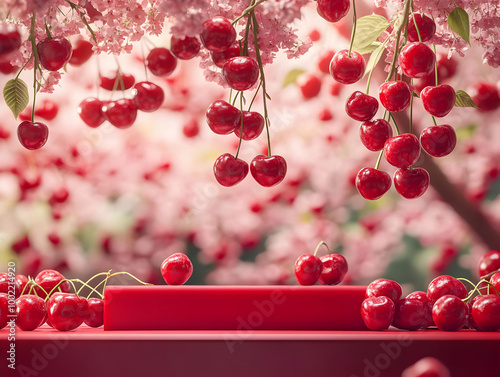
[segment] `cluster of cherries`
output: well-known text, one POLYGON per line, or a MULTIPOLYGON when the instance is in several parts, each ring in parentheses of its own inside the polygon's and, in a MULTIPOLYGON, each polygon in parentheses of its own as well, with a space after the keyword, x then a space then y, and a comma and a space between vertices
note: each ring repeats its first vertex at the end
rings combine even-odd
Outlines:
MULTIPOLYGON (((104 297, 97 289, 103 290, 108 280, 114 276, 121 275, 129 275, 141 283, 146 284, 126 272, 109 273, 100 273, 91 278, 87 282, 83 282, 78 279, 66 279, 59 271, 47 269, 40 272, 34 279, 21 275, 0 274, 0 329, 6 327, 13 315, 9 301, 13 299, 10 295, 14 286, 15 306, 15 322, 17 327, 25 331, 35 330, 45 323, 56 330, 63 331, 74 330, 84 323, 90 327, 96 328, 103 325, 104 297), (105 276, 95 287, 91 287, 89 283, 99 276, 105 276), (80 292, 83 287, 88 287, 91 291, 88 297, 81 296, 80 292), (77 290, 74 283, 79 283, 83 286, 77 290), (100 297, 90 297, 93 293, 100 297)), ((192 263, 184 253, 176 253, 165 259, 161 266, 161 273, 166 283, 170 285, 180 285, 185 283, 193 273, 192 263)))
POLYGON ((469 292, 460 280, 451 276, 445 275, 438 276, 429 284, 427 292, 419 291, 410 293, 406 298, 402 298, 402 288, 396 281, 385 279, 377 279, 368 285, 366 291, 366 299, 362 302, 361 315, 367 327, 372 330, 385 330, 391 325, 399 329, 412 330, 423 329, 434 326, 441 330, 450 331, 457 331, 463 328, 476 329, 482 331, 495 331, 500 330, 500 251, 491 251, 482 258, 479 270, 481 276, 489 277, 489 280, 484 278, 469 292), (477 291, 478 295, 474 296, 477 291))

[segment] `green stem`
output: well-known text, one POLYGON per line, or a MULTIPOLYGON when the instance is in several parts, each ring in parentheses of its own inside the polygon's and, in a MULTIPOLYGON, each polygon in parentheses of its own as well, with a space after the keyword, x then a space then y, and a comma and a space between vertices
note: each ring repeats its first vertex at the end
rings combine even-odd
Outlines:
POLYGON ((38 66, 38 55, 37 50, 35 33, 36 23, 35 15, 33 14, 31 18, 30 38, 31 42, 34 60, 34 69, 33 67, 34 74, 34 78, 33 87, 34 91, 32 108, 31 121, 34 122, 34 117, 36 100, 37 88, 37 75, 36 77, 38 66))
POLYGON ((422 42, 421 34, 420 33, 417 23, 415 19, 415 16, 413 10, 411 10, 411 13, 413 21, 414 24, 417 32, 419 42, 422 42))
POLYGON ((316 256, 316 255, 318 251, 321 246, 325 246, 327 249, 329 254, 331 254, 332 253, 330 249, 327 244, 323 241, 321 241, 317 246, 313 255, 316 256))
POLYGON ((397 135, 400 135, 399 129, 394 117, 393 116, 391 112, 389 112, 389 118, 392 119, 393 122, 396 130, 397 135))
POLYGON ((240 134, 238 146, 237 151, 235 155, 235 159, 237 159, 240 151, 242 141, 243 131, 243 97, 241 94, 240 99, 240 134))
POLYGON ((380 165, 383 154, 383 150, 381 150, 378 157, 375 167, 376 171, 377 170, 379 169, 379 165, 380 165))
MULTIPOLYGON (((410 133, 413 133, 413 98, 414 100, 413 92, 411 92, 410 96, 410 127, 410 133)), ((413 77, 410 81, 410 84, 413 85, 413 77)))
POLYGON ((437 124, 436 120, 434 116, 431 116, 435 126, 437 126, 437 124))
POLYGON ((437 58, 436 51, 436 47, 433 43, 433 47, 435 58, 435 64, 434 62, 435 68, 435 86, 438 86, 438 75, 437 58))
POLYGON ((250 103, 248 110, 249 111, 250 111, 255 99, 256 99, 256 97, 261 87, 262 82, 259 82, 259 84, 250 103))
POLYGON ((351 53, 354 40, 356 31, 357 22, 356 9, 355 0, 352 0, 353 8, 353 21, 352 32, 351 36, 350 45, 348 53, 348 57, 351 58, 351 53))
POLYGON ((244 17, 248 14, 252 12, 255 8, 266 0, 261 0, 257 2, 254 1, 256 0, 252 0, 249 6, 244 10, 240 16, 235 19, 232 23, 232 25, 235 25, 240 19, 244 17))
POLYGON ((398 26, 398 29, 396 33, 396 45, 394 50, 394 54, 392 64, 391 70, 388 75, 386 81, 389 81, 394 74, 398 72, 396 68, 397 64, 397 59, 399 55, 399 44, 401 36, 402 31, 405 25, 407 25, 410 10, 410 6, 411 0, 406 0, 405 4, 404 13, 403 19, 401 25, 398 26))

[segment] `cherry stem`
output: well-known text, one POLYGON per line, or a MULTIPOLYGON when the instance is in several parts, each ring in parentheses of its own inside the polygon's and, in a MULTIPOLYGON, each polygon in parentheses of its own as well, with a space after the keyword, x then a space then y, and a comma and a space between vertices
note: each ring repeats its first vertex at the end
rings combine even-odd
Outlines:
POLYGON ((389 118, 392 119, 393 122, 396 130, 397 135, 400 135, 399 129, 395 119, 392 114, 392 112, 389 112, 389 118))
POLYGON ((394 54, 391 69, 386 80, 388 82, 395 72, 397 73, 396 67, 397 63, 397 59, 399 55, 399 44, 401 36, 402 31, 405 25, 407 25, 410 11, 410 6, 411 0, 406 0, 405 4, 404 13, 403 19, 401 25, 398 26, 398 29, 396 33, 396 45, 394 50, 394 54))
POLYGON ((75 281, 81 284, 83 284, 82 285, 78 291, 75 290, 75 293, 78 297, 80 294, 81 290, 85 287, 89 288, 91 291, 91 293, 95 293, 101 297, 101 299, 105 297, 97 291, 97 290, 86 283, 79 279, 71 279, 73 280, 69 280, 72 284, 72 281, 75 281))
POLYGON ((377 170, 379 169, 379 165, 380 165, 383 154, 383 150, 381 150, 378 157, 375 167, 376 171, 377 170))
MULTIPOLYGON (((409 125, 410 129, 410 133, 414 133, 412 132, 413 128, 413 99, 414 101, 413 91, 411 91, 410 98, 410 112, 409 121, 410 119, 409 125)), ((411 87, 413 84, 413 78, 411 78, 410 83, 411 87)))
POLYGON ((244 10, 240 16, 235 19, 232 23, 232 25, 235 25, 239 20, 247 15, 252 12, 255 8, 266 0, 261 0, 257 2, 254 1, 256 0, 252 0, 251 4, 244 10))
POLYGON ((147 283, 142 281, 133 275, 127 272, 116 272, 118 273, 114 273, 110 275, 109 274, 109 278, 120 275, 126 275, 131 277, 137 281, 138 282, 144 285, 152 285, 154 284, 147 283))
MULTIPOLYGON (((413 10, 412 8, 411 13, 414 25, 416 29, 418 37, 419 42, 422 42, 421 34, 420 33, 415 17, 413 10)), ((412 3, 412 7, 413 9, 413 5, 412 3)))
POLYGON ((313 255, 316 256, 317 253, 320 247, 324 245, 327 249, 329 254, 331 254, 332 253, 330 249, 327 244, 323 241, 321 241, 317 246, 313 255))
POLYGON ((485 279, 481 279, 478 284, 479 285, 481 283, 487 283, 488 285, 488 293, 489 295, 489 291, 490 287, 494 289, 496 293, 500 296, 500 293, 496 288, 490 281, 485 279))
POLYGON ((243 96, 241 93, 240 98, 240 134, 238 146, 237 151, 235 157, 235 159, 237 159, 239 154, 242 141, 243 131, 243 96))
POLYGON ((143 63, 145 74, 145 78, 147 82, 149 82, 148 77, 148 72, 146 64, 146 59, 144 49, 144 45, 145 44, 141 43, 141 51, 142 55, 143 63))
POLYGON ((435 56, 435 61, 434 65, 435 71, 435 86, 438 86, 438 74, 437 61, 436 48, 435 44, 433 44, 433 48, 435 56))
POLYGON ((435 126, 437 126, 437 124, 436 120, 434 116, 431 116, 433 120, 435 126))
POLYGON ((114 92, 117 87, 119 81, 121 88, 123 96, 124 96, 125 87, 124 83, 123 78, 121 67, 119 63, 118 59, 115 55, 115 60, 117 67, 117 72, 118 74, 115 80, 113 88, 113 90, 114 92))
POLYGON ((356 30, 357 22, 356 9, 355 0, 352 0, 353 8, 353 24, 351 37, 349 50, 348 53, 348 57, 351 58, 351 53, 354 41, 356 30))
POLYGON ((36 24, 36 19, 34 13, 31 18, 30 38, 33 52, 34 61, 34 65, 33 72, 34 70, 34 75, 33 90, 34 88, 33 101, 31 119, 32 122, 34 122, 35 109, 37 89, 37 78, 38 60, 38 56, 36 44, 35 30, 36 24))
POLYGON ((260 81, 258 86, 251 101, 249 106, 248 111, 250 111, 255 99, 256 99, 258 93, 261 87, 262 83, 261 81, 260 81))
POLYGON ((482 276, 481 275, 481 279, 489 280, 492 276, 498 272, 500 272, 500 269, 499 269, 495 271, 493 271, 490 273, 486 275, 482 276))

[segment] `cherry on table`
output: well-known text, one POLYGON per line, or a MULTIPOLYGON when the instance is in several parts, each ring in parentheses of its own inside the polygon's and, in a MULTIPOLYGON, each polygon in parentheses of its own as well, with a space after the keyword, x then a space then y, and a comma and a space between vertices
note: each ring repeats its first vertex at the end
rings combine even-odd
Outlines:
POLYGON ((426 326, 427 320, 427 308, 422 301, 415 299, 407 298, 403 298, 395 303, 395 313, 394 317, 393 326, 400 329, 413 330, 417 330, 422 328, 426 326))
POLYGON ((87 300, 88 304, 88 312, 83 322, 90 327, 96 328, 102 326, 103 324, 104 300, 97 298, 90 298, 87 300))
POLYGON ((376 120, 367 121, 361 124, 360 129, 360 138, 362 143, 368 150, 373 151, 379 151, 383 149, 385 144, 386 140, 393 136, 393 131, 390 123, 383 119, 374 119, 376 120))
POLYGON ((454 295, 461 299, 466 298, 468 293, 466 288, 462 282, 455 278, 451 276, 447 275, 440 275, 431 281, 428 287, 427 291, 427 295, 429 299, 433 304, 441 297, 447 295, 454 295))
POLYGON ((48 139, 49 133, 49 129, 44 123, 38 122, 24 121, 18 125, 17 132, 18 138, 22 146, 29 150, 34 150, 39 149, 45 145, 48 139))
POLYGON ((177 65, 177 58, 166 48, 153 48, 149 53, 146 59, 146 65, 149 70, 153 74, 157 76, 167 76, 171 74, 175 69, 177 65))
POLYGON ((468 308, 466 304, 457 296, 449 294, 445 294, 435 301, 432 310, 432 314, 435 325, 441 330, 450 331, 457 331, 464 327, 467 322, 468 308))
POLYGON ((49 319, 52 327, 60 331, 69 331, 78 328, 84 321, 88 313, 88 301, 83 297, 78 296, 74 294, 57 292, 50 297, 46 303, 48 319, 49 319))
POLYGON ((437 86, 428 86, 423 89, 420 94, 424 108, 428 113, 436 117, 444 117, 452 110, 455 105, 455 100, 456 96, 455 91, 450 85, 445 84, 437 86))
POLYGON ((132 99, 123 98, 115 101, 111 101, 105 105, 104 104, 103 112, 107 120, 114 126, 121 129, 126 128, 132 126, 136 119, 137 115, 137 106, 132 99))
POLYGON ((26 294, 25 287, 26 287, 28 283, 28 279, 25 275, 21 274, 17 274, 15 277, 15 279, 19 287, 19 294, 23 293, 23 289, 25 292, 26 294))
POLYGON ((395 310, 395 304, 391 299, 385 296, 381 296, 379 297, 369 297, 364 300, 361 306, 361 315, 364 322, 367 327, 372 330, 387 330, 394 320, 395 310))
POLYGON ((500 97, 498 91, 497 85, 495 83, 487 82, 479 82, 474 85, 470 91, 470 95, 473 101, 480 110, 485 112, 492 111, 496 110, 500 105, 500 97))
POLYGON ((249 169, 248 164, 244 161, 240 159, 235 157, 228 153, 225 153, 217 158, 214 164, 213 169, 215 177, 218 183, 225 187, 231 187, 237 184, 243 180, 247 176, 249 169))
POLYGON ((237 56, 227 60, 224 64, 222 71, 223 76, 231 88, 235 90, 242 91, 247 90, 254 86, 259 77, 259 68, 255 59, 247 56, 237 56))
POLYGON ((478 296, 474 302, 472 306, 471 314, 476 325, 478 330, 487 331, 495 331, 500 329, 500 297, 496 295, 490 294, 491 295, 478 296))
POLYGON ((409 42, 425 42, 431 39, 434 35, 436 31, 436 25, 433 19, 427 16, 416 13, 410 18, 408 22, 407 37, 409 42), (418 32, 416 31, 418 26, 418 32), (420 41, 419 38, 419 33, 420 35, 420 41), (415 25, 416 22, 417 28, 415 25))
POLYGON ((395 81, 389 81, 382 84, 379 89, 379 95, 380 101, 384 108, 391 112, 399 112, 404 110, 410 105, 410 101, 412 94, 409 86, 406 82, 399 80, 395 81))
POLYGON ((435 54, 426 44, 418 42, 413 43, 409 43, 402 48, 399 58, 399 61, 401 68, 406 75, 413 78, 421 78, 430 74, 434 68, 435 64, 435 54))
POLYGON ((321 275, 323 268, 323 264, 320 258, 314 255, 310 254, 303 254, 296 259, 295 265, 294 272, 297 282, 301 285, 313 285, 317 282, 321 275))
POLYGON ((340 283, 344 278, 348 270, 348 265, 346 260, 344 256, 340 254, 328 254, 321 257, 320 259, 323 265, 322 271, 319 280, 320 283, 326 285, 336 285, 340 283))
POLYGON ((233 26, 229 20, 221 16, 217 16, 205 21, 202 25, 203 29, 200 35, 201 42, 207 49, 213 52, 221 52, 227 49, 232 45, 236 38, 236 32, 233 26))
POLYGON ((198 53, 200 51, 201 45, 200 41, 195 37, 183 36, 185 37, 177 37, 172 34, 170 45, 171 53, 177 58, 183 60, 189 60, 195 57, 198 53))
POLYGON ((42 298, 35 295, 23 295, 16 299, 16 314, 17 312, 16 324, 19 328, 25 331, 29 331, 37 329, 38 327, 42 325, 46 317, 46 311, 45 302, 42 298))
POLYGON ((78 39, 73 46, 72 55, 68 63, 74 66, 79 66, 83 64, 89 60, 93 54, 93 45, 85 39, 78 39))
POLYGON ((400 284, 393 280, 380 278, 373 281, 367 286, 365 294, 365 298, 373 297, 377 297, 384 296, 389 298, 395 303, 399 301, 401 297, 402 293, 402 288, 400 284))
POLYGON ((379 104, 376 98, 366 94, 360 91, 354 91, 348 99, 346 103, 345 109, 347 114, 353 119, 359 121, 368 121, 372 119, 375 115, 378 109, 379 104))
POLYGON ((70 292, 71 287, 69 281, 63 281, 65 278, 61 273, 55 270, 48 269, 42 271, 36 276, 34 280, 40 287, 35 287, 36 294, 44 299, 48 296, 44 293, 50 294, 53 289, 57 286, 56 290, 53 293, 60 291, 63 292, 70 292))
POLYGON ((416 291, 411 293, 405 298, 421 301, 424 305, 426 314, 425 316, 426 320, 425 323, 424 328, 431 326, 435 325, 434 324, 432 316, 432 304, 428 297, 426 292, 420 291, 416 291))
POLYGON ((87 126, 94 128, 99 127, 106 119, 103 111, 103 107, 106 103, 96 98, 92 97, 84 100, 78 105, 77 111, 80 117, 87 126))
POLYGON ((45 69, 49 71, 57 71, 63 67, 70 60, 72 53, 72 47, 69 41, 65 38, 61 37, 62 38, 53 38, 51 39, 47 38, 37 43, 37 49, 40 65, 45 69))
POLYGON ((392 165, 399 168, 407 168, 415 163, 418 159, 420 155, 420 144, 418 139, 414 134, 404 133, 387 139, 384 146, 384 155, 387 161, 392 165))
POLYGON ((310 99, 318 96, 321 90, 322 85, 322 81, 319 77, 314 74, 307 74, 302 76, 298 78, 297 84, 304 99, 310 99))
POLYGON ((494 294, 500 294, 500 272, 496 272, 498 273, 493 274, 490 279, 489 281, 498 292, 499 293, 495 292, 494 294))
POLYGON ((147 81, 143 81, 135 84, 132 92, 133 96, 133 100, 138 109, 144 112, 152 112, 158 110, 162 106, 165 97, 163 89, 159 86, 151 82, 147 81))
POLYGON ((193 271, 193 267, 191 262, 187 255, 183 253, 175 253, 164 260, 161 266, 161 273, 166 283, 170 285, 181 285, 185 283, 191 276, 193 271))
POLYGON ((360 80, 364 75, 366 66, 365 61, 362 55, 355 51, 351 51, 349 56, 349 50, 344 49, 337 52, 330 61, 329 68, 329 72, 336 81, 343 84, 352 84, 360 80))
POLYGON ((13 285, 14 285, 14 289, 15 297, 19 297, 20 293, 21 292, 20 287, 15 277, 13 277, 14 281, 12 281, 12 280, 8 273, 0 273, 0 293, 10 294, 9 293, 9 288, 13 285))
POLYGON ((317 12, 321 17, 330 22, 337 22, 347 15, 350 8, 350 0, 317 0, 317 12))
POLYGON ((430 179, 428 172, 422 168, 400 168, 395 171, 394 176, 394 185, 397 192, 403 197, 407 199, 415 199, 423 195, 429 187, 430 179))
POLYGON ((280 183, 285 177, 287 170, 286 160, 282 156, 276 155, 270 156, 258 155, 251 161, 250 170, 251 174, 256 181, 261 185, 265 187, 271 187, 280 183))
POLYGON ((106 90, 112 91, 115 90, 125 90, 129 89, 133 86, 135 82, 135 78, 132 74, 122 73, 117 70, 112 76, 99 76, 100 80, 100 87, 106 90))
POLYGON ((241 55, 241 51, 240 42, 236 41, 232 43, 230 47, 223 51, 219 52, 211 52, 211 57, 215 65, 220 68, 223 68, 225 62, 231 58, 236 57, 241 55))
POLYGON ((367 167, 362 169, 358 172, 356 176, 355 183, 357 189, 363 198, 370 200, 376 200, 383 196, 391 187, 392 183, 390 175, 386 172, 376 169, 367 167))
POLYGON ((260 136, 265 126, 265 122, 264 118, 260 113, 251 111, 243 111, 242 115, 243 123, 243 132, 241 133, 241 124, 237 126, 234 131, 235 135, 239 138, 241 135, 242 139, 248 141, 253 140, 260 136))
POLYGON ((241 113, 238 109, 227 102, 223 100, 218 100, 209 105, 206 112, 206 120, 208 125, 213 132, 217 134, 224 135, 234 132, 237 127, 240 126, 241 117, 241 113))
POLYGON ((455 148, 457 141, 456 131, 450 125, 444 124, 446 125, 439 125, 427 127, 421 132, 420 139, 420 143, 423 149, 430 155, 434 157, 443 157, 449 155, 455 148))

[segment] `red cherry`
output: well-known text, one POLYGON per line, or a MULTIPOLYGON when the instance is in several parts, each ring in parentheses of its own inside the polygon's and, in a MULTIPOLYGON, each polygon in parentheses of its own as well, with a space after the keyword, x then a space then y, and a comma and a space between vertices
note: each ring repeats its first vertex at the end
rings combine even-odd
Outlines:
POLYGON ((432 314, 434 322, 440 330, 451 331, 457 331, 464 327, 467 321, 468 309, 467 305, 458 297, 454 295, 447 294, 441 297, 433 304, 432 314))
POLYGON ((111 91, 116 90, 125 90, 129 89, 134 85, 135 81, 135 77, 130 74, 121 74, 117 70, 114 75, 109 77, 101 76, 100 74, 100 87, 107 90, 111 91))
POLYGON ((401 298, 402 292, 402 288, 400 284, 395 281, 387 279, 380 278, 375 280, 368 285, 366 289, 365 296, 366 298, 373 297, 378 297, 385 296, 392 300, 395 304, 401 298))
POLYGON ((8 320, 9 311, 9 307, 8 303, 9 297, 8 295, 4 293, 0 293, 0 330, 7 326, 8 320))
POLYGON ((443 125, 431 126, 423 130, 420 136, 420 142, 423 149, 430 155, 434 157, 443 157, 449 155, 455 148, 457 141, 455 130, 449 125, 443 125))
POLYGON ((41 107, 35 109, 35 111, 34 115, 42 118, 46 120, 52 120, 56 117, 58 113, 59 107, 56 103, 50 100, 46 99, 42 101, 42 103, 41 107))
POLYGON ((322 271, 319 280, 321 284, 330 285, 336 285, 340 283, 344 278, 348 270, 348 265, 346 260, 344 256, 339 254, 328 254, 320 258, 323 265, 322 271))
POLYGON ((321 92, 322 82, 320 78, 313 74, 308 74, 300 77, 297 83, 300 90, 302 94, 303 98, 308 99, 314 98, 321 92))
POLYGON ((81 119, 90 127, 95 128, 100 126, 106 119, 102 109, 105 103, 96 98, 87 98, 80 103, 78 107, 77 111, 81 119))
POLYGON ((146 60, 146 65, 149 70, 153 74, 157 76, 167 76, 171 74, 175 69, 177 65, 177 60, 168 49, 164 48, 153 48, 149 53, 146 60))
MULTIPOLYGON (((31 244, 29 237, 26 235, 12 243, 11 248, 16 254, 19 254, 26 250, 30 248, 31 244)), ((23 182, 23 184, 21 188, 21 190, 26 190, 28 189, 37 187, 41 182, 41 178, 37 175, 34 182, 27 181, 23 182)))
POLYGON ((151 112, 155 111, 161 107, 163 103, 165 98, 163 89, 159 86, 151 82, 143 81, 135 84, 133 91, 133 100, 138 109, 145 112, 151 112))
POLYGON ((449 370, 444 364, 437 359, 432 357, 424 357, 404 370, 402 373, 401 377, 451 377, 449 370))
POLYGON ((15 297, 19 297, 21 291, 20 290, 20 286, 19 286, 14 276, 11 280, 11 278, 8 273, 0 273, 0 293, 10 294, 9 293, 9 289, 13 289, 10 287, 14 286, 14 291, 15 297))
MULTIPOLYGON (((19 294, 23 293, 23 289, 24 290, 28 283, 28 279, 25 275, 19 274, 15 277, 17 283, 19 287, 19 294)), ((24 292, 25 294, 26 292, 26 291, 24 292)))
POLYGON ((496 272, 498 273, 493 274, 489 281, 498 292, 495 292, 495 294, 500 294, 500 272, 496 272))
POLYGON ((377 169, 371 168, 363 168, 357 173, 356 178, 355 185, 362 197, 368 200, 374 200, 378 199, 384 195, 390 188, 392 184, 391 178, 388 173, 377 169))
POLYGON ((218 183, 225 187, 230 187, 235 185, 242 181, 247 175, 249 170, 248 164, 244 161, 240 159, 237 159, 229 153, 225 153, 217 158, 214 164, 213 168, 215 177, 218 183))
POLYGON ((240 126, 241 116, 241 112, 237 108, 222 100, 218 100, 210 104, 206 112, 206 120, 208 125, 213 132, 217 134, 224 135, 234 132, 237 127, 240 126))
POLYGON ((330 73, 330 63, 335 54, 334 50, 329 50, 323 53, 322 53, 319 59, 317 64, 318 68, 321 72, 326 74, 330 73))
POLYGON ((343 84, 352 84, 360 80, 364 75, 366 66, 365 61, 362 55, 355 51, 352 50, 349 57, 349 50, 345 49, 337 52, 330 61, 329 72, 336 81, 343 84))
POLYGON ((71 287, 69 282, 65 281, 61 283, 65 278, 59 271, 47 269, 42 271, 36 276, 35 281, 41 288, 35 286, 35 291, 37 295, 44 299, 48 296, 44 293, 46 292, 47 294, 54 293, 59 291, 64 292, 70 292, 71 287), (55 286, 59 287, 54 290, 55 286))
POLYGON ((333 115, 329 109, 328 108, 324 108, 319 112, 318 117, 318 119, 325 122, 333 119, 333 115))
POLYGON ((444 117, 452 110, 455 105, 455 97, 456 97, 454 89, 449 85, 443 84, 445 85, 433 86, 428 86, 422 90, 420 96, 422 100, 423 105, 426 111, 430 114, 436 117, 444 117))
POLYGON ((425 42, 429 40, 434 36, 436 29, 436 25, 433 19, 427 16, 419 14, 415 14, 409 19, 408 23, 407 36, 409 42, 419 42, 419 33, 420 35, 420 42, 425 42), (418 33, 415 24, 416 22, 418 29, 418 33))
POLYGON ((235 57, 240 56, 240 50, 241 50, 239 41, 235 41, 229 48, 223 51, 219 52, 211 52, 211 56, 214 63, 214 64, 220 68, 223 68, 225 62, 231 58, 235 57))
POLYGON ((110 102, 104 106, 103 111, 107 120, 116 127, 121 129, 130 127, 135 121, 137 116, 137 107, 133 101, 134 100, 128 99, 123 98, 118 100, 110 102))
POLYGON ((388 138, 384 146, 384 154, 387 161, 393 166, 401 168, 407 168, 415 163, 418 159, 420 155, 420 146, 419 141, 415 135, 407 133, 388 138))
POLYGON ((428 297, 426 292, 420 291, 416 291, 411 293, 405 298, 421 301, 424 304, 426 316, 425 314, 426 321, 425 322, 424 328, 431 326, 435 325, 434 324, 432 317, 432 306, 433 306, 428 297))
POLYGON ((72 51, 72 55, 68 63, 74 66, 79 66, 83 64, 89 60, 93 54, 93 45, 89 42, 83 39, 80 39, 76 41, 72 51))
POLYGON ((199 133, 200 129, 199 124, 197 119, 193 118, 190 118, 183 126, 182 132, 187 138, 191 138, 196 137, 199 133))
POLYGON ((496 295, 486 295, 484 296, 478 296, 472 306, 472 316, 475 323, 478 329, 484 331, 495 331, 500 329, 500 297, 496 295))
POLYGON ((88 312, 84 320, 85 324, 86 324, 90 327, 96 328, 102 326, 103 322, 104 300, 96 298, 89 298, 88 301, 88 312))
POLYGON ((10 60, 12 53, 16 51, 20 48, 22 40, 21 35, 16 27, 17 26, 3 22, 0 25, 0 60, 5 61, 10 60))
POLYGON ((387 297, 383 296, 378 297, 369 297, 364 300, 361 307, 361 315, 364 322, 367 327, 372 330, 384 330, 389 328, 394 319, 395 309, 395 305, 393 301, 387 297))
POLYGON ((422 168, 414 168, 410 169, 402 168, 398 168, 394 174, 394 185, 397 192, 402 196, 407 199, 414 199, 419 197, 423 195, 426 191, 429 185, 430 180, 428 172, 422 168))
POLYGON ((321 275, 323 268, 323 264, 321 260, 317 257, 311 254, 303 254, 296 259, 294 272, 297 282, 301 285, 313 285, 317 282, 321 275))
POLYGON ((175 253, 164 260, 161 266, 161 273, 166 283, 170 285, 181 285, 185 283, 190 277, 192 275, 193 269, 192 263, 186 255, 182 253, 175 253))
POLYGON ((228 59, 225 63, 222 70, 222 74, 231 88, 235 90, 242 91, 247 90, 254 86, 259 77, 259 68, 255 59, 247 56, 238 56, 228 59))
POLYGON ((177 58, 183 60, 189 60, 195 57, 198 53, 200 49, 201 45, 199 41, 196 37, 191 37, 187 36, 181 37, 176 37, 172 34, 170 47, 173 55, 177 58))
POLYGON ((379 151, 383 149, 385 143, 388 138, 392 137, 393 131, 390 123, 383 119, 375 119, 375 120, 364 122, 360 127, 360 137, 361 141, 366 148, 371 151, 379 151))
POLYGON ((317 0, 317 12, 321 17, 330 22, 337 22, 341 19, 346 16, 350 8, 350 0, 317 0))
POLYGON ((398 80, 399 81, 392 81, 386 82, 381 85, 379 89, 379 97, 382 104, 388 111, 393 112, 398 112, 404 110, 409 106, 412 93, 409 86, 406 82, 398 80))
POLYGON ((441 275, 432 280, 428 287, 427 294, 428 298, 433 304, 441 297, 447 295, 452 295, 456 296, 461 299, 466 298, 468 293, 466 287, 457 279, 451 276, 447 275, 441 275))
POLYGON ((400 329, 413 330, 417 330, 421 328, 425 327, 427 318, 426 319, 427 310, 426 306, 420 301, 415 299, 404 298, 396 302, 395 307, 395 313, 394 317, 393 326, 400 329))
POLYGON ((497 109, 500 105, 500 99, 497 86, 493 83, 485 82, 477 82, 474 86, 470 91, 470 95, 473 101, 476 105, 481 111, 492 111, 497 109))
POLYGON ((201 41, 207 49, 213 52, 221 52, 229 48, 236 39, 236 32, 230 21, 223 17, 218 16, 203 22, 203 30, 200 36, 201 41))
POLYGON ((250 167, 250 171, 254 179, 261 185, 265 187, 271 187, 280 183, 285 177, 287 170, 286 160, 282 157, 278 155, 271 156, 259 155, 252 160, 250 167))
MULTIPOLYGON (((248 111, 243 111, 242 115, 243 121, 243 128, 242 139, 247 141, 256 139, 261 134, 263 130, 265 125, 265 121, 263 117, 260 113, 256 112, 248 111)), ((241 124, 234 129, 235 134, 239 139, 241 132, 241 124)))
POLYGON ((417 42, 415 43, 409 43, 403 47, 399 57, 399 63, 404 73, 408 76, 414 78, 421 78, 430 74, 434 68, 435 62, 435 54, 426 44, 417 42))
POLYGON ((41 298, 35 295, 24 295, 16 299, 16 314, 17 312, 16 324, 21 330, 28 331, 34 330, 41 326, 46 318, 46 314, 45 301, 41 298))
POLYGON ((4 62, 0 61, 0 73, 7 74, 5 75, 11 74, 17 72, 18 68, 18 67, 11 64, 10 61, 8 61, 4 62))
POLYGON ((355 91, 348 99, 345 107, 347 115, 348 115, 353 119, 359 121, 368 121, 372 119, 375 115, 378 109, 379 104, 376 98, 359 91, 355 91))
POLYGON ((479 276, 482 277, 500 269, 500 251, 493 250, 486 253, 481 259, 479 265, 479 276))
POLYGON ((84 297, 80 297, 74 294, 62 293, 57 292, 50 297, 47 302, 47 313, 52 327, 60 331, 69 331, 78 328, 84 321, 88 313, 88 302, 84 297))
POLYGON ((22 146, 29 150, 35 150, 40 148, 44 146, 47 141, 49 133, 48 127, 44 124, 39 122, 24 121, 19 124, 17 131, 18 138, 22 146))
POLYGON ((57 71, 63 67, 70 60, 72 53, 72 47, 69 41, 65 38, 57 38, 49 39, 47 38, 37 43, 37 51, 39 59, 40 65, 45 69, 49 71, 57 71))

